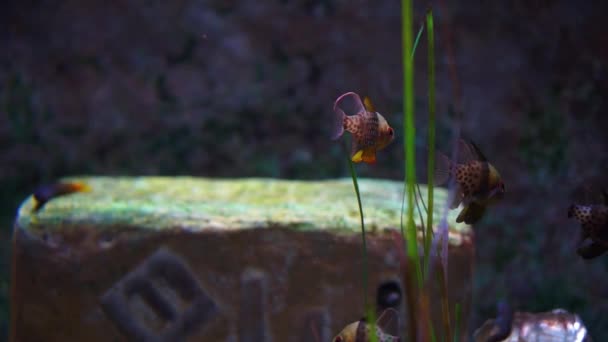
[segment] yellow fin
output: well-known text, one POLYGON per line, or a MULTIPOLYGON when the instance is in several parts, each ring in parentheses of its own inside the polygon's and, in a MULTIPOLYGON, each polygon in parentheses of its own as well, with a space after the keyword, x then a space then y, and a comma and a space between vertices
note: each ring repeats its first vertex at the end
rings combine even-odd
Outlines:
POLYGON ((366 96, 364 99, 364 105, 367 111, 372 112, 376 112, 375 108, 371 101, 369 97, 366 96))
POLYGON ((368 149, 363 152, 362 158, 364 162, 372 164, 376 162, 376 154, 374 149, 370 148, 371 149, 368 149))
POLYGON ((363 161, 363 156, 364 150, 360 150, 354 154, 351 159, 353 162, 358 163, 362 161, 363 161))

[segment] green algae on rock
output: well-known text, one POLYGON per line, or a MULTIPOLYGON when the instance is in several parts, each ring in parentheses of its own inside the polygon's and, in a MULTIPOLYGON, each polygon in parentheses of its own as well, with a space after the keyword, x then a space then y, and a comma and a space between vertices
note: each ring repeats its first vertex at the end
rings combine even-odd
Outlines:
MULTIPOLYGON (((94 189, 89 193, 80 193, 52 200, 38 214, 31 214, 32 200, 28 200, 20 207, 17 226, 35 233, 40 226, 49 229, 70 227, 85 222, 89 224, 94 223, 97 228, 124 226, 158 230, 178 228, 195 230, 202 229, 234 229, 258 227, 281 226, 302 229, 329 229, 348 232, 359 232, 360 227, 355 197, 350 179, 328 180, 310 182, 269 179, 255 179, 225 180, 184 177, 80 177, 66 179, 72 181, 84 181, 94 189)), ((402 183, 385 180, 359 179, 366 224, 372 231, 400 227, 402 183)), ((467 225, 455 223, 456 211, 450 211, 447 218, 452 232, 461 232, 469 229, 467 225)), ((448 192, 438 187, 435 192, 436 203, 443 204, 448 192)), ((435 218, 437 223, 444 206, 436 205, 435 218)), ((421 191, 426 199, 426 187, 421 186, 421 191)), ((419 216, 415 215, 416 224, 420 225, 419 216)))

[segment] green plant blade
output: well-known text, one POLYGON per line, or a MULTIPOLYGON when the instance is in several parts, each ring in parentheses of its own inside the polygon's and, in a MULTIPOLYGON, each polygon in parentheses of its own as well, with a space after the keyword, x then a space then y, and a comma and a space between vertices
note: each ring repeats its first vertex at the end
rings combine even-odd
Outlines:
MULTIPOLYGON (((428 149, 427 182, 428 192, 427 203, 428 207, 427 214, 427 232, 425 236, 424 246, 425 256, 424 260, 429 260, 433 230, 434 185, 435 153, 435 62, 434 39, 434 25, 432 12, 429 10, 426 16, 427 31, 428 67, 428 106, 429 114, 428 137, 428 149)), ((425 274, 428 274, 428 267, 429 263, 425 261, 425 274)))

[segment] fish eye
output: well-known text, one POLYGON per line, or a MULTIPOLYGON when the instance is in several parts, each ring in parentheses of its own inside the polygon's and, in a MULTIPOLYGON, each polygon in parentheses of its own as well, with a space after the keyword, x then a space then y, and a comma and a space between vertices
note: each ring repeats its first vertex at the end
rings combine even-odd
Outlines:
POLYGON ((333 342, 343 342, 343 338, 341 336, 337 336, 334 340, 333 342))
POLYGON ((388 134, 391 136, 393 136, 394 132, 392 128, 389 127, 388 130, 388 134))

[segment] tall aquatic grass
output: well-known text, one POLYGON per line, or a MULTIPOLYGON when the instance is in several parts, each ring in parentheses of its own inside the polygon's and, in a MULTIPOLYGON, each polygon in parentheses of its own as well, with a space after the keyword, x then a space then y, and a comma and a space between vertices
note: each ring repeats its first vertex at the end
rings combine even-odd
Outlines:
MULTIPOLYGON (((366 234, 363 210, 360 193, 357 176, 353 163, 348 154, 346 154, 350 172, 358 204, 361 228, 362 248, 363 278, 363 293, 365 316, 367 321, 371 326, 371 330, 374 331, 375 319, 375 313, 373 307, 369 305, 368 299, 369 277, 369 269, 367 251, 366 234)), ((371 342, 377 342, 377 338, 375 334, 371 334, 370 339, 371 342)))
MULTIPOLYGON (((402 37, 403 71, 403 150, 405 158, 404 193, 403 200, 407 199, 406 222, 402 222, 404 207, 402 202, 401 237, 404 241, 403 246, 406 251, 402 267, 409 317, 409 336, 411 341, 436 341, 439 336, 442 341, 448 340, 457 341, 458 327, 460 316, 460 307, 456 304, 456 332, 452 335, 447 290, 447 262, 441 263, 436 277, 440 284, 440 297, 442 312, 442 331, 438 335, 434 329, 430 311, 432 298, 430 288, 433 260, 440 252, 432 253, 434 248, 447 248, 447 246, 433 243, 434 233, 434 198, 435 138, 436 113, 435 100, 435 62, 434 23, 432 11, 428 11, 415 39, 413 39, 413 7, 412 0, 402 0, 402 37), (428 103, 429 111, 427 175, 428 179, 427 198, 427 205, 424 205, 424 199, 416 181, 415 143, 414 86, 414 54, 426 25, 427 31, 428 93, 428 103), (417 228, 414 219, 414 205, 418 206, 420 201, 426 212, 426 225, 422 216, 421 221, 423 232, 423 257, 421 258, 418 248, 417 228), (416 199, 416 189, 418 189, 418 199, 416 199)), ((362 241, 364 306, 367 320, 373 331, 375 320, 373 307, 369 305, 368 297, 369 281, 369 270, 365 226, 363 210, 356 172, 352 160, 347 158, 359 209, 362 241)), ((370 339, 375 342, 378 338, 372 333, 370 339)), ((443 251, 447 256, 447 249, 443 251)))
POLYGON ((407 252, 407 256, 409 260, 409 264, 414 266, 416 274, 416 283, 422 288, 422 272, 419 258, 417 240, 417 231, 414 219, 415 166, 415 137, 414 114, 414 93, 413 82, 414 76, 413 59, 411 58, 413 47, 413 36, 412 27, 413 15, 412 0, 402 0, 402 40, 404 68, 403 82, 404 86, 403 131, 405 132, 403 141, 405 158, 405 177, 404 181, 407 185, 407 216, 406 231, 401 233, 406 236, 407 252))
MULTIPOLYGON (((432 236, 434 199, 434 180, 435 158, 435 66, 434 62, 435 58, 434 45, 434 25, 432 12, 429 10, 426 16, 427 33, 428 65, 428 107, 429 113, 428 136, 428 150, 427 173, 427 224, 427 231, 425 235, 424 247, 425 255, 425 260, 429 259, 432 236)), ((428 273, 428 269, 425 269, 426 273, 428 273)), ((427 266, 429 263, 425 263, 427 266)))
MULTIPOLYGON (((432 11, 427 11, 425 18, 427 38, 428 115, 427 178, 427 210, 426 224, 421 220, 423 228, 423 253, 424 267, 421 267, 421 257, 418 251, 418 244, 417 229, 414 222, 414 207, 416 179, 415 174, 416 167, 415 160, 415 122, 414 105, 415 95, 413 86, 414 74, 414 60, 412 55, 415 48, 412 44, 412 23, 413 11, 412 0, 402 0, 402 37, 403 59, 403 125, 404 135, 403 146, 405 157, 405 170, 404 185, 407 189, 407 229, 404 233, 402 223, 402 237, 406 239, 407 251, 407 261, 405 269, 404 281, 408 298, 408 307, 410 319, 409 330, 410 341, 435 341, 438 337, 443 341, 457 341, 457 334, 453 334, 450 319, 447 285, 447 244, 433 244, 434 205, 435 134, 436 117, 435 96, 435 60, 434 23, 432 11), (441 323, 442 331, 437 335, 434 329, 430 311, 432 297, 430 292, 431 276, 431 269, 438 254, 446 255, 446 260, 440 264, 436 279, 440 282, 441 323), (437 249, 434 254, 433 248, 437 249)), ((460 313, 460 307, 456 306, 456 320, 458 325, 460 313)), ((422 196, 419 190, 419 200, 424 203, 422 196)), ((447 233, 440 237, 447 240, 447 233)), ((416 43, 420 37, 420 30, 416 43)))

